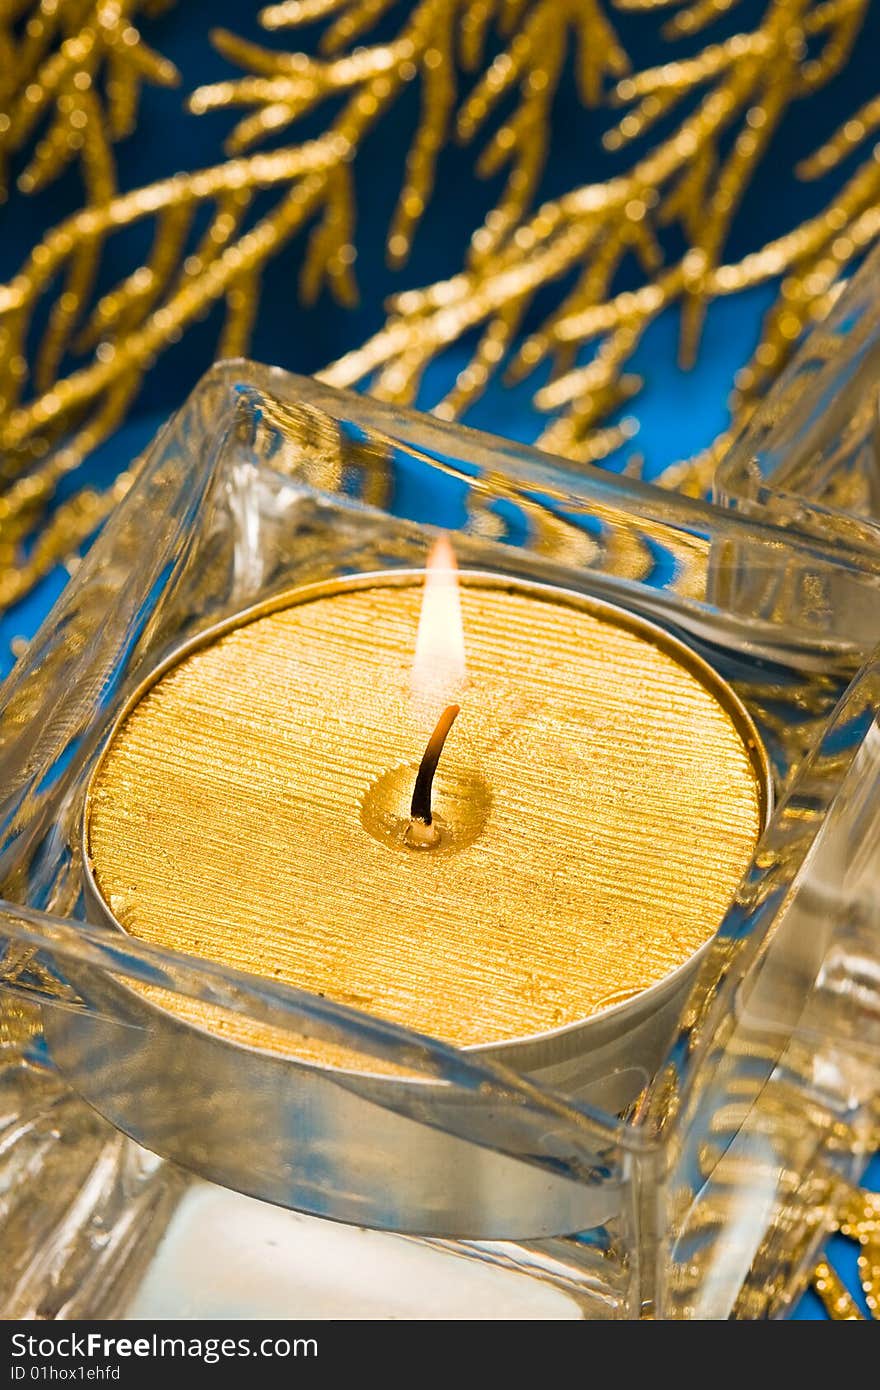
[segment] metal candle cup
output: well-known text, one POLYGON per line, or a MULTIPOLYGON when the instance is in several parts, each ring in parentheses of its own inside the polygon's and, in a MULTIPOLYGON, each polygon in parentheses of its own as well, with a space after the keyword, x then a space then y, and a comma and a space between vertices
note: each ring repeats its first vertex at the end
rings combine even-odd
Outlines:
MULTIPOLYGON (((303 587, 228 621, 175 652, 132 698, 111 733, 90 785, 84 822, 87 892, 104 919, 135 935, 287 981, 495 1058, 608 1109, 623 1109, 657 1065, 701 953, 752 854, 770 799, 766 761, 750 718, 726 683, 682 643, 638 617, 580 594, 489 574, 461 575, 469 678, 459 717, 435 777, 435 807, 444 832, 437 848, 410 848, 403 833, 426 728, 407 688, 422 575, 396 572, 303 587)), ((596 1224, 590 1192, 375 1106, 358 1148, 375 1160, 357 1164, 335 1140, 355 1118, 332 1072, 364 1067, 317 1044, 278 1048, 259 1026, 179 1000, 158 1002, 139 989, 130 1002, 152 1018, 154 1076, 183 1045, 195 1073, 246 1102, 237 1117, 268 1135, 279 1162, 250 1164, 230 1142, 230 1114, 190 1163, 228 1185, 311 1210, 307 1185, 282 1155, 307 1128, 310 1151, 340 1169, 338 1217, 397 1229, 473 1237, 547 1234, 596 1224)), ((121 1114, 119 1099, 104 1108, 147 1145, 181 1158, 171 1133, 151 1133, 149 1119, 121 1114)), ((435 1084, 376 1070, 372 1090, 435 1084)))

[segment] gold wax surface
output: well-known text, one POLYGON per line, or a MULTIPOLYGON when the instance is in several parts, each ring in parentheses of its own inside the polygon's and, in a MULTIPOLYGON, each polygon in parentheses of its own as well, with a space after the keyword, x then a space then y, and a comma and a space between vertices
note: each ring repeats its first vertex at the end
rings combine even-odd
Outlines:
MULTIPOLYGON (((739 727, 698 671, 610 614, 464 578, 462 598, 469 680, 435 782, 434 811, 451 827, 442 851, 409 850, 397 836, 433 719, 414 705, 409 684, 421 597, 419 584, 341 590, 251 620, 180 659, 147 690, 118 728, 95 774, 87 830, 91 866, 98 889, 119 923, 134 936, 296 985, 462 1046, 497 1043, 551 1030, 582 1019, 663 979, 692 955, 716 929, 754 849, 763 812, 758 774, 739 727)), ((174 1010, 238 1041, 277 1048, 279 1039, 247 1021, 201 1017, 198 1005, 175 1001, 174 1010)))

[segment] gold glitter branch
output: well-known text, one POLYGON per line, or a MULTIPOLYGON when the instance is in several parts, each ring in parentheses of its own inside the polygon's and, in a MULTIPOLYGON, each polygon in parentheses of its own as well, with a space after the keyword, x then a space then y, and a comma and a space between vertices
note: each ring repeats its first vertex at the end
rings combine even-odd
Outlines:
POLYGON ((386 112, 409 82, 420 80, 423 108, 407 161, 405 183, 392 219, 387 244, 389 264, 402 265, 433 190, 437 155, 453 131, 460 141, 472 140, 508 93, 517 92, 517 104, 482 151, 477 172, 487 177, 509 166, 507 185, 484 229, 480 250, 486 253, 524 214, 543 170, 550 129, 550 107, 562 75, 571 37, 580 49, 578 71, 583 101, 598 104, 604 76, 626 73, 629 65, 612 29, 595 0, 442 0, 421 0, 396 39, 338 56, 339 51, 396 4, 396 0, 379 0, 362 4, 296 4, 271 7, 261 16, 272 29, 297 25, 316 15, 339 11, 337 21, 326 31, 322 48, 334 56, 327 60, 268 50, 219 30, 213 38, 224 55, 253 75, 200 88, 189 104, 197 112, 241 106, 255 107, 237 126, 227 141, 227 152, 234 155, 287 128, 325 98, 368 84, 362 103, 376 121, 386 112), (509 40, 459 108, 456 77, 457 59, 466 72, 476 71, 483 60, 489 28, 493 20, 509 40))
MULTIPOLYGON (((836 1221, 841 1235, 858 1245, 857 1272, 870 1316, 876 1319, 880 1314, 880 1194, 844 1186, 836 1198, 836 1221)), ((861 1320, 864 1316, 839 1277, 826 1261, 822 1261, 814 1271, 813 1286, 832 1320, 861 1320)))
MULTIPOLYGON (((613 99, 630 108, 604 141, 613 150, 639 138, 686 97, 704 93, 674 131, 634 163, 628 173, 550 201, 484 254, 485 228, 475 234, 473 255, 461 275, 397 297, 386 325, 372 340, 324 372, 325 379, 340 386, 367 380, 378 395, 399 402, 412 401, 424 368, 441 350, 475 329, 483 330, 478 347, 450 394, 434 410, 447 418, 461 413, 484 388, 537 290, 577 270, 580 279, 555 312, 522 344, 510 368, 515 379, 551 357, 554 375, 535 397, 539 407, 558 414, 539 439, 542 448, 594 463, 618 447, 635 429, 630 420, 608 426, 608 417, 639 389, 641 382, 626 367, 650 323, 674 303, 682 307, 682 359, 694 359, 706 306, 712 299, 788 273, 779 307, 770 317, 754 360, 739 376, 738 414, 746 414, 769 372, 777 370, 807 321, 827 308, 829 292, 842 271, 878 232, 880 173, 874 154, 823 214, 733 266, 721 262, 732 219, 782 117, 795 98, 829 80, 844 63, 866 13, 866 0, 840 0, 812 6, 802 0, 775 0, 755 30, 707 47, 696 57, 641 72, 618 82, 613 99), (676 264, 665 265, 653 229, 675 223, 687 238, 688 249, 676 264), (642 270, 644 287, 608 298, 623 263, 633 256, 642 270), (595 348, 588 363, 575 366, 575 354, 591 341, 595 348), (818 56, 807 57, 809 40, 823 44, 818 56)), ((875 102, 814 157, 823 170, 869 132, 878 119, 875 102)), ((727 436, 693 464, 673 469, 664 481, 695 492, 705 488, 727 436)), ((703 20, 705 7, 691 6, 677 17, 680 32, 703 20)))
POLYGON ((0 544, 13 545, 39 522, 61 477, 75 468, 122 420, 155 356, 220 299, 228 311, 219 354, 244 352, 259 298, 259 278, 266 264, 303 227, 314 222, 301 273, 301 294, 313 300, 324 283, 344 304, 354 301, 354 205, 350 166, 362 140, 412 80, 421 79, 424 110, 410 147, 405 182, 388 238, 389 259, 404 258, 433 186, 435 163, 457 104, 455 53, 471 66, 480 64, 489 22, 496 18, 510 41, 458 113, 459 131, 470 139, 502 96, 516 87, 520 103, 483 152, 487 172, 508 162, 511 171, 493 222, 487 222, 485 252, 521 215, 544 160, 533 151, 566 57, 561 35, 571 27, 582 48, 581 78, 586 97, 596 97, 603 72, 623 72, 626 60, 594 0, 538 0, 529 7, 515 0, 422 0, 409 11, 394 41, 337 52, 392 7, 391 0, 365 4, 337 3, 285 6, 266 13, 272 26, 334 14, 321 58, 273 51, 220 31, 214 41, 249 76, 199 88, 189 102, 195 113, 241 105, 251 108, 228 137, 229 160, 210 169, 162 181, 130 194, 108 197, 68 219, 44 238, 15 279, 0 290, 0 447, 7 490, 0 500, 0 544), (88 293, 105 239, 142 219, 154 222, 152 255, 87 314, 88 293), (324 136, 263 154, 247 154, 262 138, 279 133, 325 101, 343 102, 324 136), (37 306, 62 276, 64 286, 29 372, 25 346, 37 306), (281 194, 273 209, 251 226, 247 221, 257 192, 278 188, 281 194), (189 245, 196 212, 204 204, 213 204, 211 224, 198 246, 189 245), (85 365, 62 372, 70 351, 94 354, 85 365), (25 396, 31 378, 38 394, 25 396))
POLYGON ((0 201, 7 195, 6 172, 10 157, 34 143, 32 157, 16 182, 20 192, 35 193, 61 174, 74 159, 80 162, 87 201, 96 204, 106 201, 116 188, 111 146, 134 129, 142 82, 172 85, 180 80, 175 66, 146 44, 132 20, 142 11, 151 16, 170 6, 173 0, 77 0, 42 0, 34 6, 26 0, 0 0, 0 201))
MULTIPOLYGON (((782 362, 805 323, 825 310, 845 269, 877 231, 878 160, 869 158, 824 213, 732 266, 722 256, 733 217, 785 111, 841 69, 864 21, 868 0, 770 0, 754 29, 705 46, 698 54, 629 76, 626 58, 597 0, 422 0, 407 9, 394 38, 361 45, 361 35, 397 9, 393 0, 297 0, 265 9, 261 19, 272 30, 326 20, 318 56, 272 50, 220 31, 214 42, 246 75, 196 90, 189 103, 195 112, 242 107, 222 164, 100 201, 49 233, 14 280, 0 290, 0 396, 8 409, 0 429, 7 492, 0 499, 0 545, 13 546, 39 522, 58 482, 121 421, 154 357, 219 300, 228 310, 219 352, 245 351, 266 263, 298 232, 312 224, 299 282, 303 298, 313 301, 324 284, 343 304, 354 301, 355 217, 351 164, 364 137, 389 111, 409 82, 418 81, 423 102, 387 244, 391 264, 404 260, 433 190, 437 154, 449 138, 482 143, 476 163, 481 174, 508 171, 503 193, 474 235, 466 267, 452 279, 397 296, 383 331, 323 373, 338 385, 367 381, 376 394, 398 402, 414 400, 424 369, 452 343, 478 330, 479 346, 436 412, 451 418, 466 409, 505 361, 516 378, 549 359, 552 371, 535 402, 553 416, 539 443, 576 460, 600 461, 635 433, 636 423, 619 413, 642 385, 629 364, 648 327, 665 308, 682 307, 682 359, 692 361, 710 300, 782 276, 781 298, 765 323, 761 345, 737 381, 734 428, 782 362), (611 151, 646 140, 656 122, 686 113, 622 175, 577 189, 529 213, 548 147, 551 104, 572 49, 584 100, 598 102, 607 78, 623 115, 604 140, 611 151), (151 257, 88 312, 89 288, 105 238, 143 218, 155 224, 151 257), (576 283, 545 322, 514 351, 518 330, 539 289, 574 274, 576 283), (253 148, 327 103, 334 113, 322 137, 260 154, 253 148), (36 308, 62 276, 64 284, 30 371, 24 350, 36 308), (686 251, 666 264, 657 233, 666 224, 684 233, 686 251), (209 202, 211 223, 199 245, 191 245, 196 211, 209 202), (280 193, 274 207, 254 223, 255 195, 270 188, 280 193), (491 49, 496 55, 462 97, 457 70, 478 72, 491 49), (616 293, 622 271, 636 264, 636 288, 616 293), (92 358, 65 372, 72 351, 92 358)), ((800 168, 803 177, 824 173, 876 128, 880 117, 873 101, 800 168)), ((652 0, 625 0, 625 8, 676 8, 664 27, 671 37, 693 34, 730 6, 729 0, 702 0, 680 7, 652 0)), ((706 486, 728 434, 697 459, 669 469, 661 481, 694 492, 706 486)))

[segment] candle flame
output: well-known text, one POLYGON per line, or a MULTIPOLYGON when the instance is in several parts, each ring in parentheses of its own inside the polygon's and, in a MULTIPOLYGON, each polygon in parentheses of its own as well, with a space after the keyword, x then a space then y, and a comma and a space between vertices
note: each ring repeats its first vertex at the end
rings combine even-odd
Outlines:
POLYGON ((457 567, 453 549, 447 536, 443 534, 437 539, 428 557, 411 682, 413 693, 420 702, 432 708, 454 702, 462 693, 466 676, 466 660, 457 567))

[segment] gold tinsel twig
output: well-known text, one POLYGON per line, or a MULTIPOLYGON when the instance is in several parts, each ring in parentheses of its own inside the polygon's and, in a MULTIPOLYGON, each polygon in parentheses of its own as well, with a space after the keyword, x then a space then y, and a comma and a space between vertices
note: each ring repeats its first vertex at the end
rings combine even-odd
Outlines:
POLYGON ((140 12, 156 13, 174 0, 41 0, 33 6, 25 0, 2 0, 0 7, 0 201, 7 195, 6 172, 9 158, 30 147, 32 157, 16 181, 20 192, 35 193, 55 178, 74 160, 80 161, 87 201, 95 204, 107 201, 115 187, 111 147, 135 127, 140 87, 145 82, 172 85, 180 80, 175 66, 147 45, 133 22, 140 12), (102 79, 107 99, 95 94, 102 79))
MULTIPOLYGON (((519 377, 550 356, 554 377, 536 396, 536 404, 556 416, 538 442, 549 450, 591 463, 614 449, 632 432, 628 421, 610 431, 606 420, 640 385, 626 369, 648 326, 666 308, 682 306, 682 360, 693 361, 707 304, 714 298, 785 275, 781 300, 766 321, 761 343, 737 380, 733 403, 738 422, 746 418, 769 376, 778 371, 807 323, 827 309, 831 286, 880 230, 880 166, 874 152, 823 213, 735 265, 721 262, 731 220, 778 123, 794 100, 834 75, 845 61, 866 10, 865 0, 811 6, 803 0, 780 0, 768 6, 757 29, 708 46, 699 55, 623 78, 614 90, 617 102, 636 105, 605 138, 615 150, 633 141, 686 97, 704 93, 673 132, 635 162, 629 172, 547 203, 488 255, 482 253, 480 229, 468 267, 454 278, 398 297, 384 328, 362 348, 349 354, 323 374, 333 384, 368 382, 377 394, 400 403, 412 400, 426 365, 449 344, 480 328, 482 340, 449 396, 434 407, 444 417, 459 414, 482 391, 512 336, 509 324, 518 323, 539 289, 580 269, 580 280, 555 312, 521 346, 512 363, 511 374, 519 377), (677 222, 689 247, 676 264, 664 265, 653 228, 677 222), (620 266, 631 256, 640 263, 645 287, 608 298, 620 266), (593 359, 575 366, 573 353, 593 341, 593 359), (823 43, 818 55, 807 58, 807 39, 823 43)), ((839 132, 829 148, 816 155, 823 172, 871 133, 880 117, 873 102, 839 132)), ((676 464, 667 481, 691 491, 701 491, 719 451, 712 448, 687 468, 676 464)))
MULTIPOLYGON (((364 137, 413 78, 422 77, 424 115, 413 138, 404 185, 387 244, 392 261, 404 255, 431 188, 436 153, 445 138, 453 105, 454 46, 460 42, 472 64, 480 58, 481 35, 474 32, 475 7, 460 0, 421 0, 406 17, 396 40, 336 56, 344 26, 331 33, 333 56, 317 59, 269 50, 220 31, 214 38, 221 50, 253 75, 199 89, 189 103, 198 112, 241 103, 255 107, 229 137, 230 159, 212 169, 175 177, 87 208, 47 234, 14 280, 0 290, 0 441, 9 488, 0 520, 0 537, 13 541, 33 526, 62 478, 108 435, 124 415, 154 357, 218 300, 226 301, 227 317, 221 351, 244 351, 261 270, 304 225, 315 222, 301 273, 303 295, 314 298, 323 283, 344 303, 355 298, 351 160, 364 137), (105 238, 142 219, 154 223, 153 248, 148 260, 97 304, 83 324, 89 288, 105 238), (281 129, 323 101, 343 97, 343 105, 321 138, 264 154, 244 155, 258 140, 281 129), (37 354, 33 379, 38 392, 28 400, 25 343, 37 306, 61 273, 68 281, 37 354), (254 225, 244 225, 255 193, 268 187, 281 190, 276 207, 254 225), (196 208, 213 203, 212 223, 199 245, 187 253, 196 208), (93 348, 93 360, 64 374, 59 368, 70 347, 93 348)), ((529 94, 544 88, 535 78, 538 49, 548 38, 557 0, 540 0, 510 42, 512 72, 520 86, 523 126, 537 132, 542 111, 529 94)), ((559 16, 582 37, 601 35, 607 50, 602 70, 622 71, 624 60, 599 9, 566 1, 559 16)), ((499 216, 514 221, 527 194, 515 136, 509 185, 499 205, 499 216)), ((462 118, 474 129, 492 99, 514 80, 510 76, 488 82, 479 101, 475 94, 462 118)), ((344 3, 321 7, 350 22, 362 8, 344 3)), ((587 88, 596 90, 596 60, 585 66, 587 88)), ((511 21, 512 5, 506 1, 488 6, 511 21)), ((565 47, 557 42, 557 80, 565 47)))
MULTIPOLYGON (((738 378, 737 412, 742 417, 807 320, 826 306, 834 279, 876 232, 877 164, 870 159, 825 214, 734 266, 720 260, 731 218, 781 116, 793 100, 840 69, 864 15, 866 0, 773 0, 754 30, 708 46, 697 56, 627 76, 625 56, 595 0, 418 0, 390 41, 359 47, 357 38, 393 7, 389 0, 304 0, 265 11, 270 28, 329 18, 320 57, 270 50, 221 31, 215 41, 248 75, 199 89, 190 100, 196 112, 242 105, 251 108, 229 136, 227 163, 104 201, 51 232, 0 296, 0 357, 7 373, 0 392, 9 412, 0 436, 11 486, 5 516, 6 540, 31 527, 64 474, 117 425, 154 356, 219 298, 228 306, 222 351, 244 350, 264 266, 306 222, 316 221, 300 276, 303 297, 314 298, 324 282, 343 303, 354 300, 354 205, 349 164, 363 138, 413 79, 422 85, 422 110, 387 243, 392 264, 405 258, 432 189, 436 156, 453 126, 459 139, 476 140, 500 99, 515 95, 514 105, 483 149, 478 164, 484 174, 508 165, 508 179, 497 204, 474 235, 469 265, 454 279, 399 296, 383 331, 324 374, 346 385, 369 378, 377 395, 411 401, 428 363, 465 332, 481 329, 480 345, 437 412, 450 417, 467 408, 507 356, 535 293, 548 283, 579 270, 575 288, 515 355, 511 370, 522 375, 550 355, 554 376, 535 401, 555 416, 539 443, 575 459, 598 461, 633 435, 634 422, 613 417, 641 386, 627 365, 653 318, 675 303, 683 308, 683 356, 693 358, 706 305, 714 297, 789 272, 754 359, 738 378), (573 40, 579 53, 582 95, 596 102, 606 76, 619 77, 613 99, 631 108, 605 139, 612 146, 628 145, 687 98, 703 94, 673 132, 635 161, 628 174, 582 188, 527 214, 545 156, 552 98, 573 40), (145 217, 154 220, 153 253, 81 321, 103 239, 145 217), (328 99, 344 103, 323 137, 262 155, 246 153, 328 99), (60 270, 68 279, 35 362, 36 396, 26 399, 24 342, 37 304, 60 270), (502 48, 463 101, 456 95, 456 56, 471 70, 481 63, 492 23, 504 37, 502 48), (665 265, 654 229, 677 221, 690 245, 677 264, 665 265), (256 191, 279 187, 280 201, 255 227, 245 224, 256 191), (613 295, 615 279, 629 257, 641 266, 644 289, 613 295), (210 229, 194 252, 186 243, 198 205, 215 204, 210 229), (70 345, 95 351, 88 365, 58 374, 70 345), (578 366, 578 348, 593 340, 594 359, 578 366)), ((818 159, 824 166, 872 128, 873 109, 866 109, 818 159)), ((703 486, 716 448, 669 477, 691 491, 703 486)), ((709 12, 699 5, 678 11, 673 30, 690 33, 709 12)))

